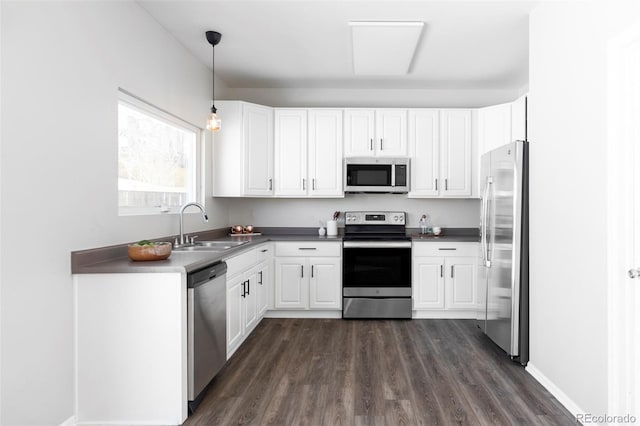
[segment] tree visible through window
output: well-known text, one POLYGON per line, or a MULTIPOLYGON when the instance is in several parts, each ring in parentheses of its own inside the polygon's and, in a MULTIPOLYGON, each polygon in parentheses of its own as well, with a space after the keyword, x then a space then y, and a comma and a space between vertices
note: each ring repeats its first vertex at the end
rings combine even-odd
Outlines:
POLYGON ((129 214, 172 211, 184 203, 197 200, 197 159, 199 136, 198 129, 180 120, 135 99, 121 94, 118 109, 118 154, 119 158, 118 175, 119 208, 120 214, 129 214))

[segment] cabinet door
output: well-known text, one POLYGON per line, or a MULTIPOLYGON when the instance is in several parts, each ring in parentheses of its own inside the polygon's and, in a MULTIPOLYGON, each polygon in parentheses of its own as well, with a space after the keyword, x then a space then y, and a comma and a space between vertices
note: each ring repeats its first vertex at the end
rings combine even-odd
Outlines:
POLYGON ((257 278, 256 289, 258 314, 259 318, 262 318, 268 309, 269 301, 269 296, 271 293, 271 281, 270 277, 271 269, 271 260, 260 264, 257 274, 257 278))
POLYGON ((375 156, 374 148, 375 126, 375 110, 371 109, 346 109, 344 113, 344 157, 365 156, 375 156))
POLYGON ((308 176, 311 181, 311 185, 309 193, 311 196, 326 197, 344 197, 342 178, 343 171, 342 166, 343 136, 342 111, 338 110, 312 109, 309 113, 309 130, 308 157, 309 171, 308 176))
POLYGON ((471 196, 471 111, 467 110, 444 110, 440 112, 441 156, 441 171, 440 194, 444 196, 471 196))
POLYGON ((275 109, 275 188, 274 192, 276 196, 306 196, 308 187, 307 176, 307 111, 302 109, 275 109))
POLYGON ((476 288, 477 262, 475 257, 452 257, 445 259, 445 272, 446 276, 445 285, 445 291, 446 309, 470 310, 475 311, 477 308, 477 292, 476 288))
POLYGON ((304 309, 308 308, 308 274, 311 272, 307 270, 305 258, 285 257, 275 258, 275 309, 281 308, 304 309))
POLYGON ((244 182, 244 195, 264 196, 273 194, 273 170, 274 162, 273 158, 274 152, 273 129, 273 112, 271 108, 254 105, 244 105, 243 114, 243 131, 245 147, 244 182))
POLYGON ((376 140, 374 144, 377 150, 376 155, 383 156, 407 156, 407 111, 403 109, 380 109, 376 111, 376 140))
POLYGON ((445 305, 444 282, 444 259, 440 257, 415 257, 413 264, 413 306, 415 310, 424 309, 444 309, 445 305))
POLYGON ((342 276, 341 263, 341 258, 325 257, 308 258, 308 264, 310 265, 309 298, 309 309, 341 309, 341 280, 342 276))
POLYGON ((438 196, 438 185, 440 160, 439 139, 439 110, 409 110, 409 142, 411 161, 411 176, 409 196, 438 196))
POLYGON ((245 274, 245 296, 244 301, 245 307, 244 311, 245 313, 244 318, 245 330, 245 334, 249 334, 251 331, 257 324, 259 320, 258 309, 258 295, 259 291, 257 287, 257 269, 254 269, 245 274))
POLYGON ((244 277, 241 274, 228 281, 227 286, 227 359, 229 358, 244 339, 244 314, 243 309, 244 305, 243 290, 244 277))

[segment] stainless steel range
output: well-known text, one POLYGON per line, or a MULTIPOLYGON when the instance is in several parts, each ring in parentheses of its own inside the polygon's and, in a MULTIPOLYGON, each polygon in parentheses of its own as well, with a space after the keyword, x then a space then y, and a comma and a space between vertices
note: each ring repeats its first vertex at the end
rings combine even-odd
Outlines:
POLYGON ((405 235, 406 214, 402 212, 361 212, 345 212, 345 234, 343 246, 343 318, 399 318, 410 319, 412 315, 411 286, 411 239, 405 235))

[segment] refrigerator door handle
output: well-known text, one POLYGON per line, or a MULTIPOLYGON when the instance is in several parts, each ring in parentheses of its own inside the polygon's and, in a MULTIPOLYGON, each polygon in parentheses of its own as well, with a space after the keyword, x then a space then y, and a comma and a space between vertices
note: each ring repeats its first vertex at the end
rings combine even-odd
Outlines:
POLYGON ((491 262, 489 258, 488 253, 489 245, 487 240, 488 238, 487 232, 488 226, 488 217, 489 213, 488 208, 488 198, 490 189, 490 185, 494 182, 491 176, 487 176, 482 201, 482 206, 481 211, 482 215, 481 226, 481 240, 482 258, 484 266, 491 268, 491 262))

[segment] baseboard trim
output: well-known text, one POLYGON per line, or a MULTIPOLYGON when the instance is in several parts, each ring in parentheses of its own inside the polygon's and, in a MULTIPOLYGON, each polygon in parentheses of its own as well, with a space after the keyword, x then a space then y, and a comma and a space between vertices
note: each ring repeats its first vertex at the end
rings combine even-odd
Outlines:
POLYGON ((525 370, 544 387, 575 417, 579 414, 585 414, 584 410, 580 408, 577 404, 534 365, 530 361, 526 366, 525 370))
POLYGON ((328 311, 321 310, 315 311, 297 310, 270 310, 265 313, 264 318, 314 318, 318 319, 337 318, 342 318, 342 310, 328 311))
POLYGON ((71 416, 58 426, 76 426, 77 424, 76 418, 75 416, 71 416))
POLYGON ((444 311, 436 310, 432 311, 426 310, 413 310, 412 318, 415 319, 476 319, 476 312, 464 311, 444 311))

